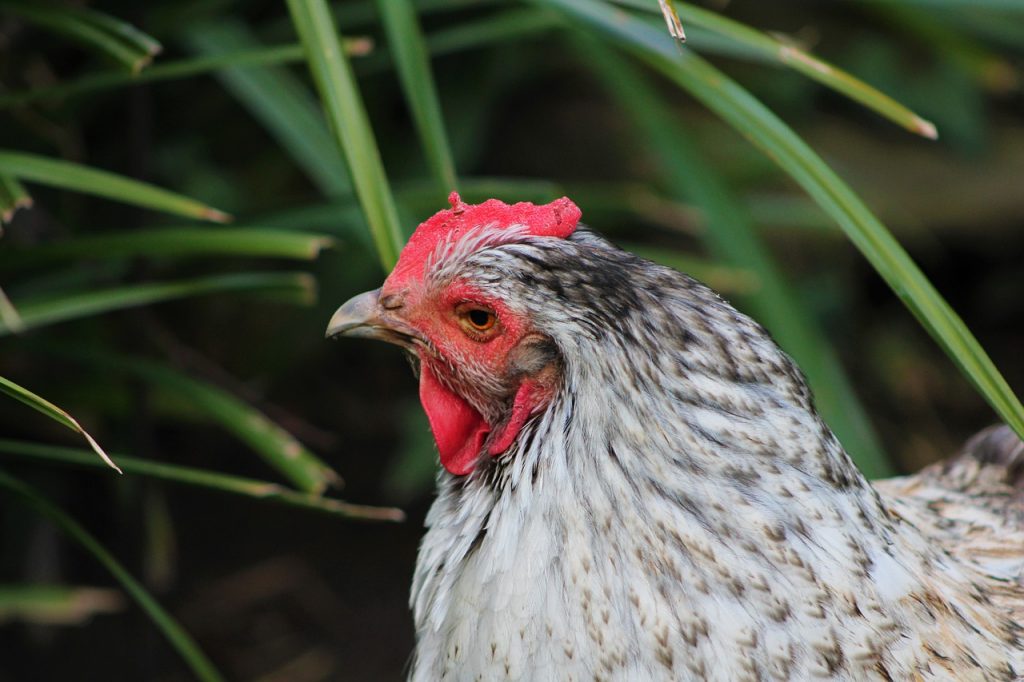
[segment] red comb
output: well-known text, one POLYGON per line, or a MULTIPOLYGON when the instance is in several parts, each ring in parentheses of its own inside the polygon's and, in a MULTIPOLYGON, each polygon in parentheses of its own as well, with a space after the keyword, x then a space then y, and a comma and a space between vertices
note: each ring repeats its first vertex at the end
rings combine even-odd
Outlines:
POLYGON ((581 211, 570 199, 563 197, 545 205, 536 205, 525 201, 509 205, 494 198, 477 205, 465 204, 456 191, 448 195, 451 208, 440 211, 419 225, 403 250, 394 270, 388 279, 398 281, 422 276, 423 270, 429 257, 443 240, 457 241, 466 233, 479 227, 490 226, 501 229, 516 225, 524 225, 530 235, 566 238, 573 233, 581 216, 581 211))

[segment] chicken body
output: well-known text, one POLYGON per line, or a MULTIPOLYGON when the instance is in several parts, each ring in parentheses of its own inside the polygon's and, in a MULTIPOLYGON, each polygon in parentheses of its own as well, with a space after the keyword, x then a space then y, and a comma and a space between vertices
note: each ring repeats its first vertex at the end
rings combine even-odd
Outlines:
POLYGON ((489 424, 467 474, 446 462, 418 560, 412 592, 417 644, 410 680, 1016 680, 1024 670, 1020 620, 1024 613, 1022 504, 1006 465, 1024 461, 1024 447, 1004 429, 986 440, 988 459, 968 454, 953 464, 871 487, 815 411, 803 376, 763 329, 699 282, 626 253, 582 227, 563 237, 538 236, 498 221, 440 240, 417 274, 426 298, 468 283, 472 300, 501 301, 500 319, 512 329, 527 325, 503 374, 470 354, 408 326, 399 341, 417 356, 422 369, 466 401, 489 424), (550 390, 504 449, 489 447, 516 419, 523 381, 542 373, 550 390))

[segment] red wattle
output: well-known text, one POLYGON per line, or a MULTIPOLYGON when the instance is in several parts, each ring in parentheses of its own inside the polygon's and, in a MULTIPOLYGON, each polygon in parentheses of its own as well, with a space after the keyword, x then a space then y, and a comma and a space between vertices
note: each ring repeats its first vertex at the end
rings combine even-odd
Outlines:
POLYGON ((426 414, 439 451, 441 463, 453 475, 466 475, 472 471, 490 428, 481 415, 469 404, 438 381, 427 363, 422 363, 420 375, 420 399, 426 414))
POLYGON ((530 380, 524 380, 517 390, 508 422, 496 435, 488 447, 488 453, 493 456, 499 455, 509 448, 526 422, 545 402, 547 393, 544 387, 530 380))

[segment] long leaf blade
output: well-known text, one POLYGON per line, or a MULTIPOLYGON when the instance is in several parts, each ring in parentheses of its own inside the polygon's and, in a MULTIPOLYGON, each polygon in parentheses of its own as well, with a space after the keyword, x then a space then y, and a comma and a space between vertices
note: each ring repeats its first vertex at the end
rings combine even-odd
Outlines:
MULTIPOLYGON (((138 84, 166 81, 207 74, 225 69, 283 65, 305 61, 305 48, 300 44, 283 44, 260 48, 237 50, 214 55, 164 62, 147 69, 137 76, 116 72, 107 72, 88 75, 67 83, 8 93, 0 93, 0 110, 41 101, 55 101, 138 84)), ((516 39, 559 26, 562 20, 553 12, 518 8, 477 20, 471 20, 435 31, 426 36, 427 48, 432 55, 450 54, 516 39)), ((342 38, 342 47, 347 56, 362 57, 371 53, 372 43, 367 37, 342 38)), ((385 58, 364 66, 368 70, 381 70, 389 65, 385 58)))
POLYGON ((308 63, 332 128, 343 150, 384 270, 391 270, 404 241, 392 192, 351 67, 341 48, 333 19, 324 0, 287 0, 296 30, 305 49, 308 63))
POLYGON ((156 186, 102 170, 67 161, 53 159, 32 154, 0 150, 0 172, 27 181, 95 195, 122 202, 202 220, 218 222, 227 222, 231 220, 231 216, 195 200, 156 186))
MULTIPOLYGON (((326 513, 355 520, 400 522, 406 517, 400 509, 352 504, 338 499, 301 493, 274 483, 195 468, 142 459, 116 454, 116 458, 127 475, 136 475, 258 500, 326 513)), ((0 453, 42 462, 49 462, 94 468, 103 465, 83 449, 52 446, 23 441, 0 439, 0 453)))
POLYGON ((113 371, 131 373, 165 392, 175 395, 197 408, 207 418, 217 423, 250 447, 273 469, 279 472, 297 488, 305 493, 320 495, 329 485, 340 486, 341 477, 289 433, 252 406, 220 387, 198 380, 180 372, 151 362, 119 356, 105 356, 93 354, 82 354, 81 359, 94 362, 113 371))
POLYGON ((38 624, 81 625, 97 614, 114 612, 121 609, 123 600, 119 592, 112 589, 33 584, 0 585, 0 623, 6 623, 14 619, 38 624))
POLYGON ((128 68, 135 75, 151 62, 154 56, 162 50, 160 43, 128 23, 96 10, 16 0, 6 0, 0 7, 27 21, 49 29, 95 50, 128 68))
POLYGON ((24 328, 24 324, 21 318, 20 314, 10 301, 5 291, 0 287, 0 323, 8 327, 12 332, 16 333, 21 332, 24 328))
MULTIPOLYGON (((326 196, 333 197, 351 194, 351 183, 344 162, 338 153, 319 104, 305 86, 287 69, 266 65, 259 68, 232 67, 218 71, 217 77, 243 105, 281 144, 309 177, 326 196)), ((185 38, 191 48, 202 55, 214 56, 262 49, 256 37, 243 22, 221 20, 189 28, 185 38)))
MULTIPOLYGON (((163 49, 161 43, 132 24, 105 13, 89 8, 74 8, 81 13, 83 20, 106 31, 111 35, 115 36, 135 50, 152 58, 161 53, 163 49)), ((150 62, 146 61, 135 69, 136 72, 150 62)))
POLYGON ((431 55, 440 56, 488 46, 492 46, 508 41, 515 41, 534 34, 547 31, 563 25, 564 21, 557 13, 544 9, 528 7, 517 7, 495 14, 482 17, 439 29, 426 35, 426 43, 431 55))
POLYGON ((116 465, 93 438, 70 414, 31 391, 3 377, 0 377, 0 391, 34 409, 83 436, 91 447, 94 453, 100 457, 106 465, 121 473, 121 469, 116 465))
MULTIPOLYGON (((303 61, 306 53, 300 44, 285 44, 256 49, 235 51, 216 55, 165 62, 154 66, 137 75, 111 71, 88 75, 67 83, 15 92, 0 94, 0 110, 41 101, 54 101, 133 85, 187 78, 229 68, 289 64, 303 61)), ((344 39, 343 46, 347 53, 354 56, 366 54, 370 48, 370 42, 363 38, 344 39)))
POLYGON ((268 257, 301 260, 314 260, 322 250, 336 244, 334 239, 324 235, 298 231, 247 227, 212 229, 184 226, 100 234, 28 247, 10 247, 0 252, 0 263, 6 271, 48 263, 79 259, 103 259, 145 257, 164 258, 196 256, 268 257))
MULTIPOLYGON (((707 29, 747 49, 746 54, 756 55, 763 59, 795 70, 807 77, 857 102, 915 134, 931 139, 937 139, 936 126, 889 96, 845 71, 793 45, 770 36, 758 30, 714 12, 686 3, 679 3, 679 14, 690 24, 707 29)), ((652 6, 647 0, 614 0, 618 4, 654 13, 652 6)))
POLYGON ((0 470, 0 488, 5 489, 17 499, 54 523, 62 531, 90 554, 109 571, 161 631, 196 676, 204 682, 221 682, 223 678, 191 637, 133 576, 118 562, 104 546, 70 516, 32 487, 0 470))
MULTIPOLYGON (((274 273, 236 273, 180 281, 143 283, 88 291, 67 293, 19 302, 18 308, 24 329, 31 329, 55 323, 123 309, 194 296, 233 291, 284 294, 301 302, 308 302, 312 297, 314 282, 308 273, 274 273)), ((0 322, 0 338, 15 331, 0 322)))
POLYGON ((10 222, 15 214, 19 209, 31 207, 33 202, 31 197, 20 181, 14 176, 7 174, 0 174, 0 224, 10 222))
POLYGON ((400 80, 430 166, 442 198, 457 187, 456 171, 445 127, 439 99, 431 70, 429 54, 416 14, 409 0, 377 0, 383 25, 388 38, 388 45, 395 62, 400 80))

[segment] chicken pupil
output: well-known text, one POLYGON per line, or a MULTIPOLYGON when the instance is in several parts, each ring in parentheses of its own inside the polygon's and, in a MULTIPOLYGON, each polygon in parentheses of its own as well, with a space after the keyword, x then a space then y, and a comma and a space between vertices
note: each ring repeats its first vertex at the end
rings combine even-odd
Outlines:
POLYGON ((469 311, 468 315, 472 324, 477 327, 485 327, 489 325, 491 318, 491 314, 487 311, 479 309, 474 309, 469 311))

